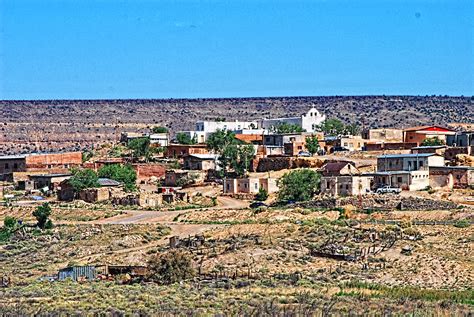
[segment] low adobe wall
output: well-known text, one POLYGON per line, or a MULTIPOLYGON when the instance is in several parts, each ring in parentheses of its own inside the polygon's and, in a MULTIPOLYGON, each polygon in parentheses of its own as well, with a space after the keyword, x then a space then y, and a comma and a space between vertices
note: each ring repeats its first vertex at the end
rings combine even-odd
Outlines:
POLYGON ((314 157, 266 157, 258 160, 256 171, 259 172, 275 171, 284 169, 305 168, 320 168, 324 164, 325 160, 314 157))

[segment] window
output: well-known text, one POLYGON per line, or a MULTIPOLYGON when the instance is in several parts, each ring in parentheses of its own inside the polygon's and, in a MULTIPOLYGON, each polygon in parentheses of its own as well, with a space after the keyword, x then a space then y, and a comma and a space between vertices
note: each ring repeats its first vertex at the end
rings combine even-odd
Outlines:
POLYGON ((346 190, 349 190, 349 186, 350 185, 346 184, 346 190))
POLYGON ((402 177, 398 177, 397 180, 398 183, 402 183, 402 177))
POLYGON ((255 186, 254 186, 256 190, 258 189, 258 185, 259 184, 255 183, 255 186))
POLYGON ((424 163, 423 161, 420 161, 419 164, 420 167, 423 167, 424 163))
POLYGON ((18 168, 18 164, 16 163, 14 163, 13 168, 16 169, 18 168))
POLYGON ((9 169, 9 164, 7 163, 5 163, 5 169, 9 169))
POLYGON ((246 185, 243 187, 248 188, 248 184, 244 184, 246 185))

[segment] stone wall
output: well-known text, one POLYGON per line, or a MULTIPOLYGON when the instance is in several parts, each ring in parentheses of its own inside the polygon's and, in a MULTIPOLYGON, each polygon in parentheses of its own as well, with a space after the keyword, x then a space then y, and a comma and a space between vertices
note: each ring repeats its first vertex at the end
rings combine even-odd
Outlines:
POLYGON ((325 160, 314 157, 266 157, 258 160, 256 172, 261 172, 274 171, 286 169, 303 168, 319 168, 324 164, 325 160))
POLYGON ((361 200, 357 197, 331 198, 325 198, 297 204, 295 205, 305 208, 325 208, 329 209, 333 208, 342 207, 346 205, 353 205, 360 208, 362 202, 362 209, 383 210, 448 210, 457 208, 456 204, 448 201, 444 201, 412 197, 401 197, 397 195, 374 195, 372 196, 364 196, 361 200))

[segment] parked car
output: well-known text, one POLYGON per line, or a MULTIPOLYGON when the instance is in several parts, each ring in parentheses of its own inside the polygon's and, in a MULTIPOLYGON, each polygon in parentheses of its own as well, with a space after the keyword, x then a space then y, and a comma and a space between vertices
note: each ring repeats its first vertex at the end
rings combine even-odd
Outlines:
POLYGON ((298 156, 305 157, 311 157, 311 153, 310 153, 306 151, 299 151, 298 156))
POLYGON ((383 194, 388 193, 397 194, 401 193, 401 189, 399 188, 392 187, 387 185, 388 186, 383 186, 376 189, 376 193, 379 194, 383 194))
POLYGON ((268 207, 268 205, 262 202, 254 202, 250 204, 250 208, 257 208, 264 207, 268 207))
POLYGON ((344 147, 338 146, 337 146, 333 148, 333 152, 343 152, 348 151, 350 150, 344 147))

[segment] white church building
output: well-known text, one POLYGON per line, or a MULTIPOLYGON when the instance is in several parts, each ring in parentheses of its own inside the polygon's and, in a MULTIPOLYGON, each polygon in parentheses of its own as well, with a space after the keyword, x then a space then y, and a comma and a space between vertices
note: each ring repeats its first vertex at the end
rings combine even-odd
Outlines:
POLYGON ((326 115, 322 114, 313 106, 307 113, 305 113, 298 117, 279 118, 269 119, 263 119, 261 122, 260 127, 268 131, 270 130, 272 126, 278 126, 279 124, 286 123, 300 126, 307 132, 316 132, 316 127, 322 123, 322 122, 326 120, 326 115))
POLYGON ((270 134, 273 126, 278 126, 279 124, 286 123, 300 126, 307 132, 316 132, 316 127, 326 120, 326 116, 322 114, 313 106, 307 112, 298 117, 293 117, 269 119, 262 119, 258 121, 197 121, 195 125, 195 130, 189 131, 182 131, 179 133, 184 133, 196 139, 197 143, 205 143, 209 135, 219 130, 225 130, 243 134, 270 134))

